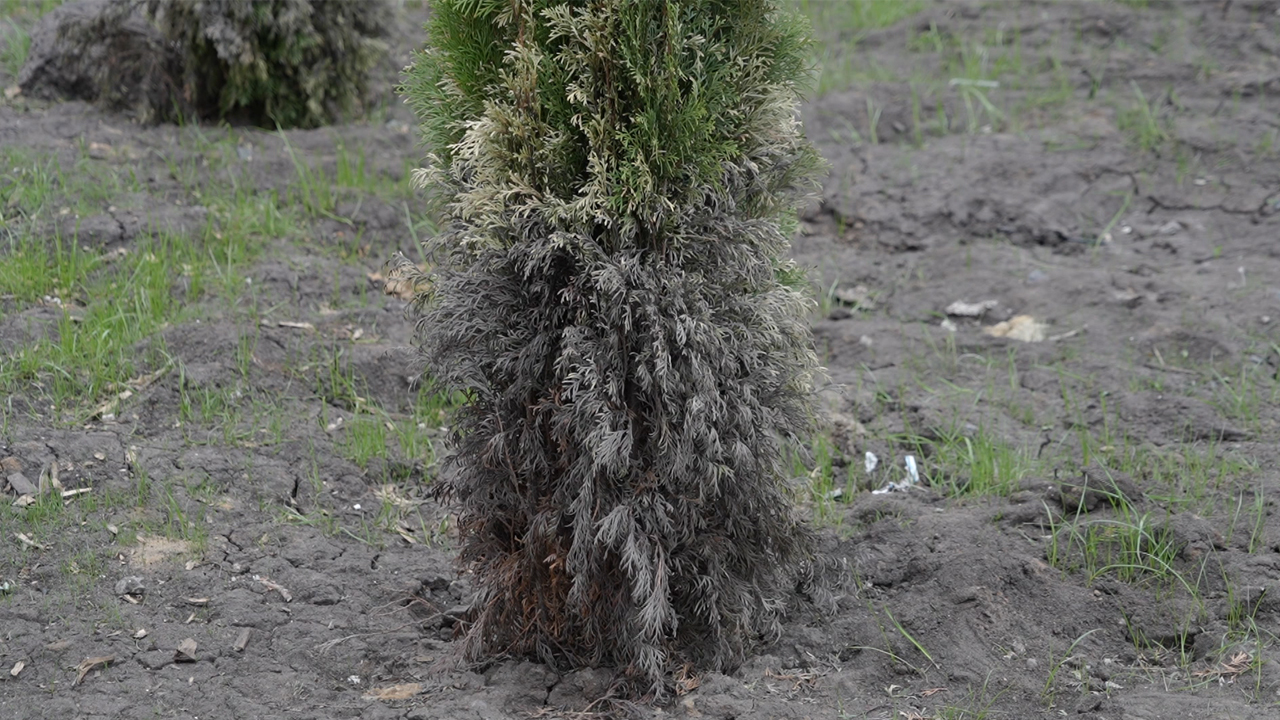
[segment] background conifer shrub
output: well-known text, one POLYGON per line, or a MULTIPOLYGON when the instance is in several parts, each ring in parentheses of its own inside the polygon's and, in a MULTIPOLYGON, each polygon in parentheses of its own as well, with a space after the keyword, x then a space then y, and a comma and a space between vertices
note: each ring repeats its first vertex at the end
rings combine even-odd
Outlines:
POLYGON ((811 421, 811 385, 816 363, 795 267, 783 260, 795 207, 810 193, 821 162, 797 123, 798 82, 806 78, 808 35, 804 21, 769 0, 603 0, 587 3, 550 0, 446 0, 434 3, 426 47, 407 70, 402 91, 420 119, 430 163, 415 176, 438 204, 446 228, 429 246, 436 262, 414 304, 418 342, 430 373, 467 397, 455 421, 454 471, 439 489, 458 506, 462 566, 475 572, 478 593, 462 647, 467 658, 506 653, 536 656, 550 663, 623 667, 634 692, 663 695, 675 667, 728 671, 756 643, 777 633, 780 614, 813 567, 813 536, 794 511, 781 453, 811 421))
POLYGON ((370 97, 371 73, 388 58, 387 38, 394 15, 389 0, 88 0, 63 6, 41 20, 33 36, 32 52, 18 80, 28 95, 69 97, 96 101, 110 109, 127 111, 143 122, 189 119, 237 121, 268 127, 317 127, 359 114, 370 97))
POLYGON ((313 127, 335 122, 362 110, 366 98, 369 72, 387 55, 386 38, 392 17, 390 4, 383 0, 147 0, 147 11, 167 38, 174 42, 181 56, 183 98, 201 118, 240 118, 260 126, 313 127))

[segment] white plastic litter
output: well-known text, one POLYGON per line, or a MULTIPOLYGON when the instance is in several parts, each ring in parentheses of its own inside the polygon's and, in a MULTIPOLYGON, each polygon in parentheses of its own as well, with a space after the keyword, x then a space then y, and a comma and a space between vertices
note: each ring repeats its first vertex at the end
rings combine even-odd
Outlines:
POLYGON ((872 494, 885 494, 891 492, 899 492, 906 491, 916 486, 919 482, 919 476, 916 461, 913 455, 905 455, 904 460, 907 473, 907 478, 901 482, 889 482, 881 488, 872 491, 872 494))
POLYGON ((865 454, 865 469, 867 474, 871 474, 876 468, 878 464, 878 457, 873 453, 868 450, 865 454))

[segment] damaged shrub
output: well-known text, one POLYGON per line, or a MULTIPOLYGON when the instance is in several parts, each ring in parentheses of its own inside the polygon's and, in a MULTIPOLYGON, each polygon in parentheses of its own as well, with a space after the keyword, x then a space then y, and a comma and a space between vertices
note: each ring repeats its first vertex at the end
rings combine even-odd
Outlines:
POLYGON ((797 82, 805 78, 808 36, 803 21, 770 0, 605 0, 589 3, 548 0, 443 1, 434 4, 426 48, 407 71, 402 91, 418 115, 431 156, 415 179, 431 190, 445 227, 430 246, 435 263, 412 307, 420 349, 430 374, 467 397, 455 420, 454 472, 437 489, 457 505, 463 567, 474 571, 478 591, 461 649, 469 660, 510 652, 561 665, 622 667, 632 692, 660 697, 669 690, 673 670, 730 670, 756 642, 778 633, 780 613, 813 571, 813 535, 794 510, 782 461, 783 448, 809 426, 815 359, 795 267, 782 259, 795 207, 809 192, 821 163, 797 121, 797 82))
POLYGON ((335 2, 320 0, 88 0, 63 6, 40 22, 33 52, 18 81, 28 95, 68 97, 96 101, 110 109, 128 111, 144 122, 179 120, 183 118, 224 119, 270 127, 318 127, 360 113, 369 97, 370 72, 386 58, 392 11, 389 1, 335 2))

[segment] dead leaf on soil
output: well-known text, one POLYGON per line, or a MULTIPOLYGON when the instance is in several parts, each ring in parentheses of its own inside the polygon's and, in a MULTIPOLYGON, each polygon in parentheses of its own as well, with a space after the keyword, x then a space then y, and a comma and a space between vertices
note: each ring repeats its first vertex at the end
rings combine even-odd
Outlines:
POLYGON ((72 641, 69 639, 65 639, 49 643, 44 646, 46 650, 53 652, 59 652, 67 649, 72 646, 72 641))
POLYGON ((867 286, 860 284, 852 288, 839 288, 835 290, 834 295, 835 299, 846 305, 852 306, 864 310, 875 310, 874 293, 867 286))
POLYGON ((196 662, 197 642, 192 638, 187 638, 180 642, 175 652, 175 662, 196 662))
POLYGON ((209 598, 205 597, 189 597, 184 600, 189 604, 197 606, 207 606, 209 603, 209 598))
POLYGON ((1233 683, 1236 678, 1248 671, 1251 667, 1253 660, 1252 656, 1245 652, 1238 652, 1232 656, 1230 660, 1220 662, 1218 667, 1195 672, 1193 676, 1204 678, 1216 678, 1220 683, 1227 684, 1233 683))
POLYGON ((19 85, 13 85, 6 87, 4 92, 6 99, 13 99, 21 94, 21 89, 19 85))
POLYGON ((944 312, 950 316, 979 318, 989 310, 999 305, 998 301, 993 299, 972 303, 959 300, 952 303, 946 307, 944 312))
POLYGON ((1001 337, 1026 342, 1039 342, 1044 341, 1046 325, 1029 315, 1018 315, 1011 319, 983 329, 984 334, 996 337, 1001 337))
POLYGON ((45 549, 45 546, 33 540, 27 535, 25 533, 15 532, 14 536, 24 545, 31 548, 41 550, 45 549))
POLYGON ((59 478, 60 470, 57 461, 54 460, 43 470, 39 479, 39 494, 44 495, 52 490, 56 490, 60 492, 63 488, 59 478))
POLYGON ((17 661, 10 671, 10 676, 16 677, 20 674, 25 667, 25 661, 17 661))
POLYGON ((12 473, 18 473, 22 471, 22 466, 20 461, 14 456, 8 456, 0 460, 0 470, 6 476, 12 473))
POLYGON ((141 639, 147 637, 148 631, 143 628, 139 628, 133 633, 132 637, 135 639, 141 639))
POLYGON ((232 647, 238 652, 242 652, 246 648, 250 638, 251 633, 251 629, 246 627, 241 629, 232 647))
POLYGON ((255 575, 254 578, 266 587, 269 591, 273 590, 279 593, 285 602, 291 602, 292 598, 292 594, 284 587, 265 577, 255 575))
POLYGON ((677 696, 682 696, 697 689, 701 683, 702 677, 696 673, 692 664, 685 663, 676 674, 675 680, 676 692, 677 696))
POLYGON ((296 329, 309 330, 314 331, 315 327, 312 323, 306 322, 284 321, 278 321, 276 326, 280 327, 296 329))
MULTIPOLYGON (((413 278, 408 277, 406 269, 392 268, 385 277, 379 272, 367 273, 367 279, 376 286, 381 285, 384 294, 394 296, 402 300, 410 300, 415 296, 419 289, 413 278)), ((425 273, 427 269, 426 264, 418 264, 417 268, 419 272, 425 273)))
POLYGON ((374 490, 375 497, 384 503, 392 505, 401 508, 413 508, 424 504, 423 500, 409 498, 402 495, 397 487, 394 484, 388 483, 374 490))
POLYGON ((407 699, 421 692, 423 686, 419 683, 408 683, 404 684, 396 685, 380 688, 372 688, 363 695, 364 699, 379 700, 402 700, 407 699))
POLYGON ((36 498, 32 495, 20 495, 12 504, 13 506, 23 508, 21 507, 26 507, 36 502, 36 498))
POLYGON ((935 694, 942 692, 946 692, 948 688, 942 687, 937 687, 933 688, 930 688, 920 692, 921 697, 929 697, 935 694))
POLYGON ((125 389, 111 399, 105 402, 96 408, 90 416, 92 418, 101 418, 105 420, 114 418, 119 405, 123 401, 128 399, 133 395, 133 391, 125 389))
POLYGON ((80 684, 88 673, 96 669, 103 669, 116 660, 116 655, 111 655, 86 658, 77 667, 77 676, 72 686, 80 684))

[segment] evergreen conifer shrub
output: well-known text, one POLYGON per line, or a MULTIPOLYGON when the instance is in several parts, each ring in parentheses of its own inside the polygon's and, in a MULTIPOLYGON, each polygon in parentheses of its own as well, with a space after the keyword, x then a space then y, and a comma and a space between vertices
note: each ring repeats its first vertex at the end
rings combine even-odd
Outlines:
POLYGON ((389 0, 101 0, 69 5, 54 11, 41 23, 54 26, 39 36, 50 41, 25 66, 19 82, 30 95, 73 97, 96 101, 109 109, 128 111, 142 122, 223 119, 269 127, 316 127, 359 114, 370 96, 371 72, 386 59, 393 11, 389 0))
POLYGON ((442 0, 433 4, 426 47, 406 71, 402 92, 420 117, 429 163, 414 175, 438 203, 444 229, 430 244, 434 262, 413 305, 418 344, 430 374, 467 398, 455 419, 453 470, 437 489, 457 506, 462 566, 474 572, 477 593, 461 647, 467 659, 503 654, 535 656, 549 663, 623 668, 633 693, 663 696, 675 669, 728 670, 756 643, 777 633, 780 614, 813 568, 813 535, 794 510, 781 454, 812 421, 812 379, 817 367, 796 268, 783 259, 796 206, 811 192, 821 162, 797 122, 798 84, 807 77, 808 38, 805 22, 772 0, 442 0))
POLYGON ((338 121, 363 109, 370 71, 386 56, 392 13, 387 0, 146 0, 148 14, 176 47, 181 57, 183 100, 202 118, 238 117, 252 123, 272 127, 314 127, 338 121))

